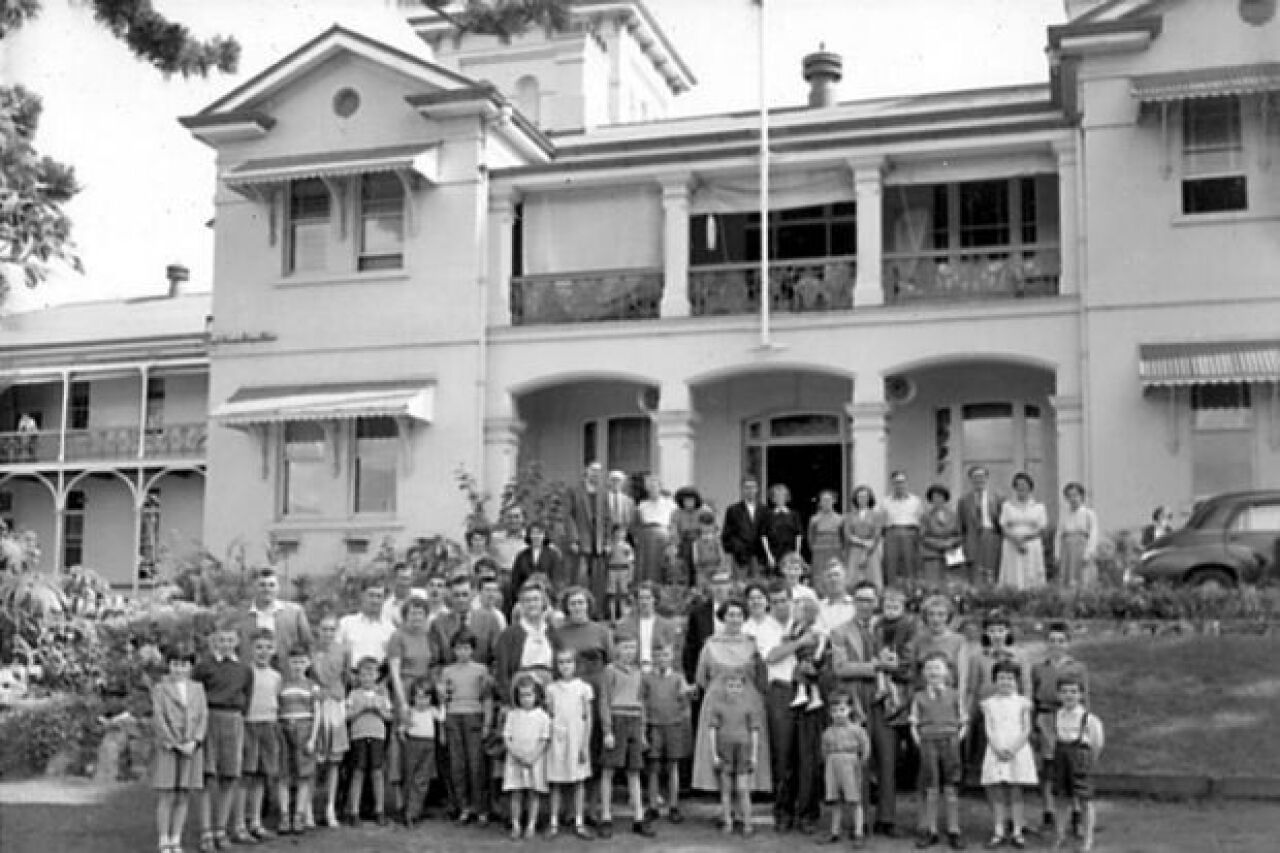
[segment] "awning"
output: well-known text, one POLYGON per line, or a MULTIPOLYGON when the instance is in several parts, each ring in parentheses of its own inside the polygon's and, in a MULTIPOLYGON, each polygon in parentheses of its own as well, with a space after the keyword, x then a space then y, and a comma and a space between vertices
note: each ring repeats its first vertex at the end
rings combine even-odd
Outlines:
POLYGON ((362 417, 405 417, 424 422, 432 421, 434 404, 434 382, 419 381, 415 382, 377 382, 323 385, 255 387, 241 388, 213 412, 213 418, 223 426, 238 427, 297 421, 346 420, 362 417))
POLYGON ((277 184, 292 180, 311 178, 340 177, 363 174, 392 172, 416 174, 429 181, 436 181, 438 168, 438 146, 415 145, 387 147, 349 151, 255 159, 246 161, 226 171, 223 176, 224 183, 232 187, 246 187, 258 185, 277 184))
POLYGON ((1131 95, 1142 102, 1157 103, 1191 99, 1275 92, 1280 91, 1280 62, 1220 67, 1137 76, 1132 79, 1131 95))
POLYGON ((1145 387, 1202 385, 1207 384, 1280 382, 1280 340, 1269 341, 1145 344, 1139 347, 1140 364, 1139 371, 1140 380, 1145 387))

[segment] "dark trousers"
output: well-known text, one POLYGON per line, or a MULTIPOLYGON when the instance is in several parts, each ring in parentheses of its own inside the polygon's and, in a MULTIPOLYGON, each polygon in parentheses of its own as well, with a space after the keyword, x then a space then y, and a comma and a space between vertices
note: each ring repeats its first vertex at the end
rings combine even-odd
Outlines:
POLYGON ((478 713, 449 713, 444 721, 449 755, 450 796, 454 798, 452 804, 454 809, 479 814, 487 814, 488 802, 487 763, 481 736, 483 725, 482 715, 478 713))
POLYGON ((600 619, 612 618, 605 610, 605 602, 608 584, 608 572, 606 555, 592 554, 584 550, 577 558, 578 563, 573 583, 588 588, 596 604, 596 611, 595 618, 600 619))
POLYGON ((791 682, 770 681, 766 698, 766 712, 771 754, 773 793, 773 807, 775 821, 788 821, 794 819, 799 776, 796 764, 797 753, 796 710, 789 707, 796 690, 791 682))
POLYGON ((404 737, 401 748, 401 778, 404 791, 404 802, 405 816, 406 820, 416 820, 422 812, 430 784, 436 773, 436 745, 433 738, 404 737))
POLYGON ((821 748, 822 734, 828 722, 827 713, 822 709, 810 711, 797 707, 794 712, 796 738, 795 773, 796 780, 795 817, 803 824, 816 824, 821 818, 822 803, 824 799, 824 767, 821 748))
POLYGON ((888 724, 883 705, 875 702, 870 709, 868 731, 872 746, 872 761, 877 783, 877 802, 876 823, 895 824, 896 818, 897 766, 899 754, 899 730, 888 724))
POLYGON ((883 572, 886 585, 892 585, 916 580, 920 573, 919 529, 910 527, 889 527, 884 533, 883 572))

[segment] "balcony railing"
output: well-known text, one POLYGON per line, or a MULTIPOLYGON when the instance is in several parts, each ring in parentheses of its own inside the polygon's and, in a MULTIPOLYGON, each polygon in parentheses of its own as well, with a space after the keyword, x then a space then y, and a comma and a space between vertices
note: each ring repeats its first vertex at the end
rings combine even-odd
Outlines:
MULTIPOLYGON (((781 312, 815 312, 851 309, 857 262, 851 255, 815 259, 774 261, 769 264, 770 310, 781 312)), ((758 263, 736 263, 692 267, 689 272, 689 292, 691 311, 694 316, 746 314, 758 311, 760 304, 760 272, 758 263)))
MULTIPOLYGON (((83 430, 67 430, 66 435, 66 462, 99 461, 125 461, 138 459, 138 427, 109 427, 83 430)), ((143 459, 190 459, 204 457, 208 427, 203 423, 190 424, 176 424, 146 431, 143 459)), ((42 431, 33 433, 0 432, 0 464, 15 464, 56 462, 59 456, 60 434, 56 431, 42 431)))
POLYGON ((1060 249, 1056 246, 1025 245, 1020 247, 989 247, 960 250, 934 250, 909 253, 886 253, 884 265, 884 290, 887 301, 894 303, 921 301, 952 301, 1049 296, 1057 295, 1060 270, 1060 249))
POLYGON ((655 269, 623 269, 532 275, 513 278, 511 285, 511 316, 513 325, 529 325, 651 319, 659 317, 663 283, 663 271, 655 269))

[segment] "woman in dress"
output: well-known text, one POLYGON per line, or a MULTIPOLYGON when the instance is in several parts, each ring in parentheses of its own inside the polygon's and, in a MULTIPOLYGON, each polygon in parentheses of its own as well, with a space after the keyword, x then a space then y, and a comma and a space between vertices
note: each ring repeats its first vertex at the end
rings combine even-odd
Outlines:
POLYGON ((876 508, 876 497, 870 486, 860 485, 852 493, 849 512, 845 514, 843 522, 843 537, 847 547, 846 555, 847 581, 850 589, 863 580, 871 581, 879 588, 884 586, 881 562, 881 540, 884 524, 883 514, 876 508))
POLYGON ((788 506, 791 497, 789 489, 785 484, 774 484, 769 491, 769 505, 763 515, 760 525, 762 545, 765 552, 770 575, 777 575, 780 561, 789 553, 801 552, 803 543, 803 528, 798 514, 788 506))
POLYGON ((1079 482, 1071 482, 1064 487, 1063 494, 1067 504, 1067 509, 1060 518, 1055 540, 1055 557, 1058 569, 1057 579, 1059 586, 1072 587, 1091 587, 1097 583, 1097 570, 1095 560, 1099 537, 1098 524, 1095 512, 1084 504, 1086 495, 1084 487, 1079 482))
POLYGON ((672 531, 678 560, 677 581, 690 583, 694 582, 693 564, 693 546, 700 534, 700 513, 704 505, 699 492, 693 486, 684 486, 677 490, 674 496, 675 510, 672 516, 672 531))
POLYGON ((1042 534, 1048 522, 1045 507, 1033 498, 1034 482, 1024 471, 1014 475, 1012 482, 1014 496, 1001 506, 1000 524, 1003 537, 999 585, 1022 589, 1033 589, 1045 586, 1045 573, 1042 534))
POLYGON ((672 526, 676 505, 671 499, 663 495, 661 483, 657 476, 649 475, 644 480, 646 497, 636 505, 636 516, 638 528, 636 532, 636 565, 635 578, 637 582, 648 580, 659 584, 668 582, 664 575, 664 566, 670 562, 667 551, 672 542, 672 526))
MULTIPOLYGON (((940 588, 948 577, 946 554, 961 544, 958 516, 949 504, 950 494, 946 487, 936 484, 930 486, 926 493, 927 509, 921 520, 921 547, 923 578, 925 585, 935 589, 940 588)), ((965 566, 961 560, 955 580, 960 581, 965 566)))
MULTIPOLYGON (((766 720, 761 690, 765 678, 764 666, 753 639, 744 632, 746 609, 741 600, 731 599, 721 604, 716 615, 723 626, 720 631, 708 638, 699 657, 695 678, 696 686, 704 695, 697 724, 692 781, 693 787, 698 790, 719 792, 720 785, 712 760, 712 746, 710 740, 710 711, 716 702, 712 701, 723 689, 723 681, 730 673, 744 676, 746 680, 744 700, 752 704, 759 719, 766 720)), ((752 791, 769 792, 772 788, 767 731, 762 730, 756 768, 752 781, 752 791)))
POLYGON ((844 551, 843 531, 844 519, 835 509, 837 496, 833 490, 824 490, 819 493, 817 510, 810 520, 807 532, 811 558, 810 564, 816 574, 822 575, 832 560, 843 562, 844 551))
POLYGON ((589 619, 595 603, 589 591, 582 587, 574 586, 564 591, 561 600, 561 608, 566 618, 555 630, 557 648, 575 653, 575 672, 592 690, 590 755, 592 766, 598 766, 603 731, 600 724, 599 701, 603 694, 603 678, 606 666, 612 658, 612 639, 609 629, 603 624, 589 619))

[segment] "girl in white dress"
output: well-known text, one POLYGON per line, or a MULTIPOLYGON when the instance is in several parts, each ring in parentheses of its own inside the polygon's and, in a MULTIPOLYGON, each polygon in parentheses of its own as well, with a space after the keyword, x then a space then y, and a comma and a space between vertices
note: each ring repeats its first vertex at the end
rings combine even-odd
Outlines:
POLYGON ((1042 534, 1048 523, 1045 506, 1033 498, 1034 484, 1030 476, 1022 471, 1013 476, 1012 485, 1015 497, 1003 503, 1000 513, 1000 526, 1003 536, 999 581, 999 585, 1023 589, 1043 588, 1046 582, 1042 534))
POLYGON ((1022 830, 1024 818, 1022 787, 1037 785, 1035 761, 1029 741, 1031 732, 1032 705, 1030 700, 1017 692, 1021 668, 1014 661, 998 661, 993 668, 996 693, 981 703, 987 741, 980 782, 986 789, 993 809, 994 829, 989 848, 1004 844, 1007 819, 1012 819, 1012 832, 1009 841, 1015 848, 1022 849, 1025 845, 1022 830))
POLYGON ((558 835, 561 798, 566 787, 571 789, 574 803, 575 835, 586 840, 592 837, 585 825, 585 782, 590 776, 589 746, 591 734, 591 705, 595 694, 591 685, 576 676, 576 653, 569 648, 556 653, 556 680, 546 688, 547 709, 551 718, 551 740, 547 758, 547 781, 551 785, 549 839, 558 835))
POLYGON ((512 839, 521 839, 521 820, 524 795, 528 797, 528 819, 522 836, 527 839, 534 838, 539 809, 540 795, 547 792, 547 769, 546 754, 551 735, 551 721, 543 707, 543 688, 532 675, 518 676, 513 690, 517 705, 507 713, 503 734, 506 750, 503 780, 503 790, 511 794, 512 839))

